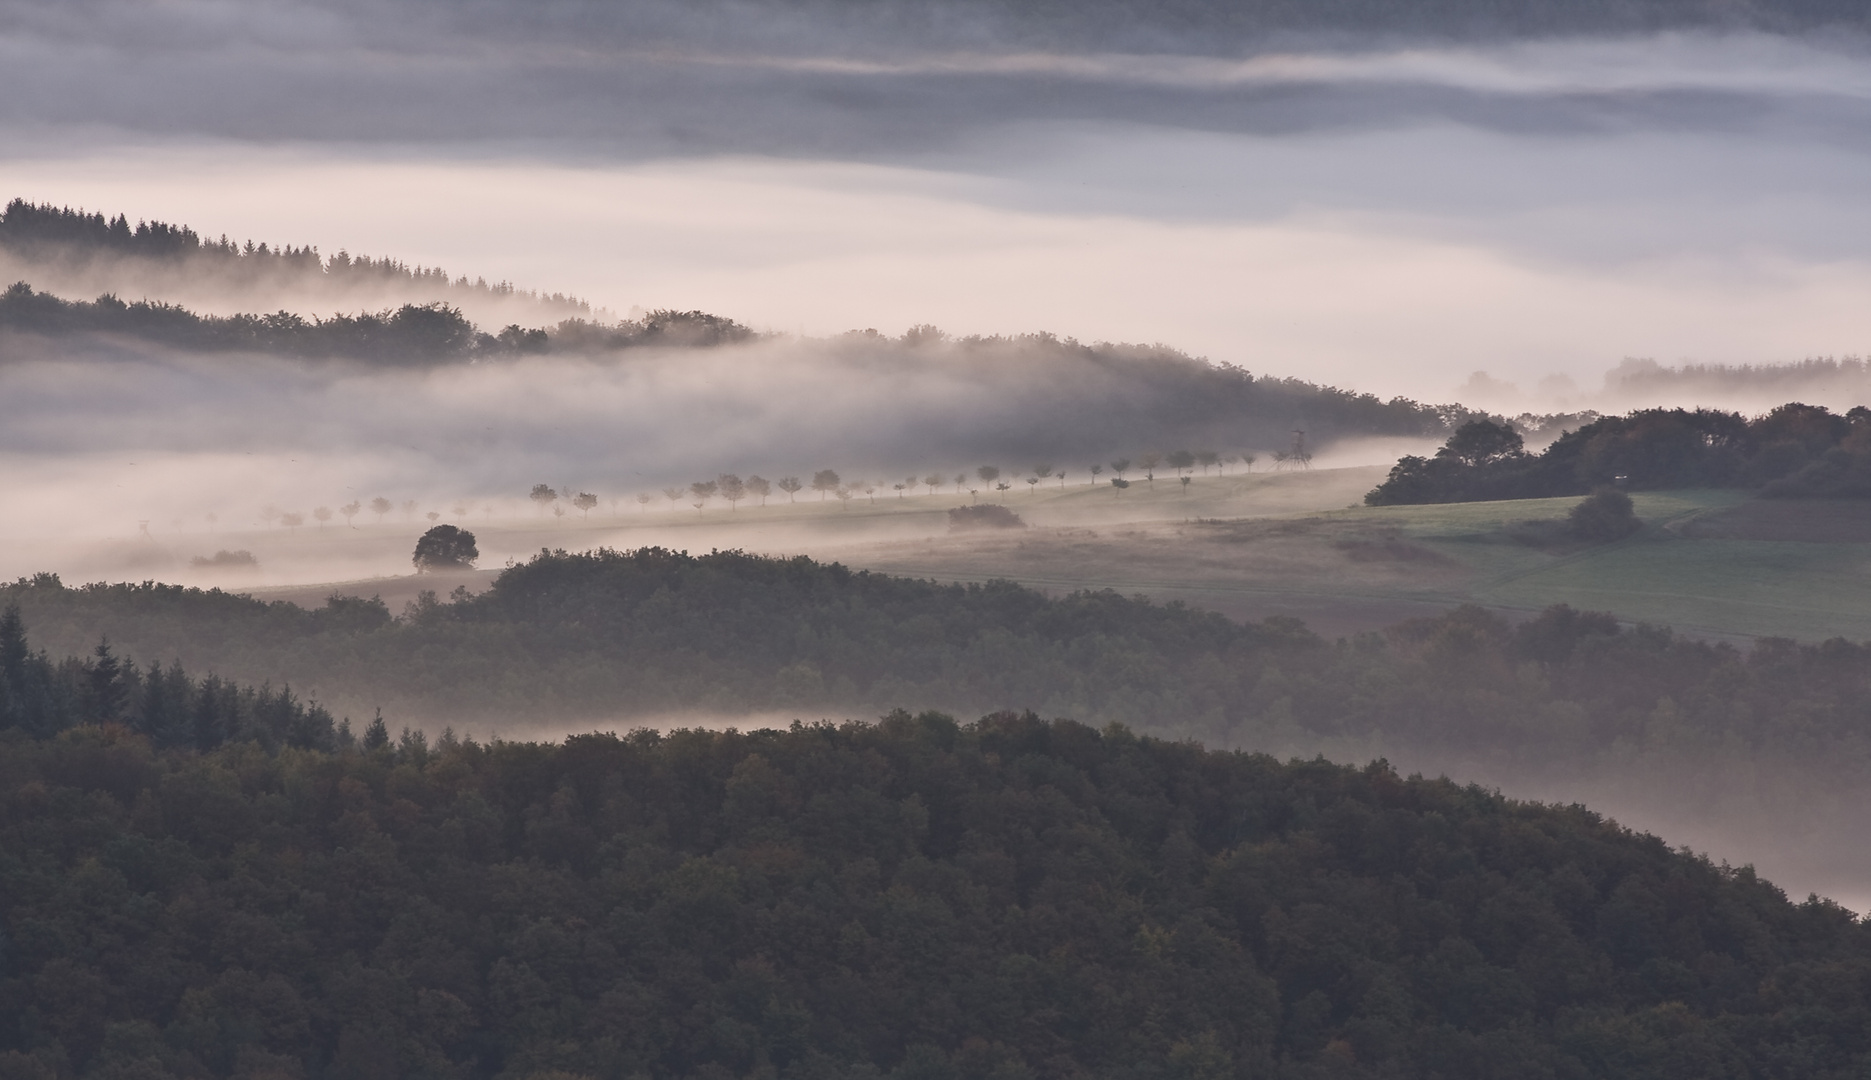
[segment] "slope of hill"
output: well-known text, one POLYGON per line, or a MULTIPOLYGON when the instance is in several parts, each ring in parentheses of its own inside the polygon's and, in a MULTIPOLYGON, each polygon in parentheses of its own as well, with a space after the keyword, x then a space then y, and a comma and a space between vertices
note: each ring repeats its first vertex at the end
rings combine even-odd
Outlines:
POLYGON ((1005 713, 963 727, 941 715, 895 713, 879 724, 795 726, 791 731, 578 737, 557 745, 372 739, 337 751, 157 753, 121 728, 81 728, 48 742, 1 735, 0 914, 9 937, 0 1001, 30 1022, 0 1028, 0 1065, 8 1076, 719 1077, 929 1078, 1551 1076, 1855 1076, 1871 1061, 1864 1039, 1871 937, 1847 912, 1817 901, 1795 906, 1750 871, 1713 866, 1585 812, 1509 802, 1482 790, 1317 762, 1292 764, 1005 713))

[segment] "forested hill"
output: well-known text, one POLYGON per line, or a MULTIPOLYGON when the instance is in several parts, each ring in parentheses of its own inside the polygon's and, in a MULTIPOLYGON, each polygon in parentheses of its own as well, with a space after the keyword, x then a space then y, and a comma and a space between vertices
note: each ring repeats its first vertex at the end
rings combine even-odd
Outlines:
POLYGON ((158 751, 120 727, 84 727, 47 741, 0 732, 0 1011, 0 1074, 9 1077, 601 1078, 987 1080, 1473 1077, 1853 1077, 1871 1067, 1871 936, 1847 911, 1816 901, 1797 906, 1750 872, 1722 869, 1574 809, 1540 807, 1388 770, 1277 761, 1008 713, 963 726, 939 714, 895 714, 876 724, 574 738, 562 745, 386 742, 322 750, 158 751))
POLYGON ((65 269, 123 261, 146 263, 166 274, 203 276, 236 288, 262 281, 271 287, 313 291, 370 290, 427 295, 429 302, 498 299, 526 301, 559 318, 589 318, 591 305, 574 297, 516 289, 511 283, 452 276, 439 267, 410 266, 392 258, 375 259, 342 251, 325 258, 315 247, 206 239, 187 226, 155 221, 139 221, 133 226, 121 212, 117 216, 13 198, 0 213, 0 251, 25 264, 65 269))
POLYGON ((750 340, 754 333, 731 320, 701 312, 658 311, 610 325, 569 319, 550 329, 510 325, 493 334, 482 331, 458 309, 443 303, 405 304, 390 310, 307 318, 291 312, 205 316, 175 305, 144 300, 127 303, 109 294, 92 301, 68 301, 18 281, 0 294, 0 329, 53 337, 98 333, 131 337, 182 350, 209 352, 245 351, 308 359, 350 359, 390 365, 422 365, 544 353, 554 349, 609 350, 651 346, 700 347, 750 340))

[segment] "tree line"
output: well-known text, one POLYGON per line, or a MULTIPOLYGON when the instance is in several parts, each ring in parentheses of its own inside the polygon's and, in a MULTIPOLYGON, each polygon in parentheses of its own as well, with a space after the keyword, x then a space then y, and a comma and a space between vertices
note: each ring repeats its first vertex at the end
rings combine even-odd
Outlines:
POLYGON ((1603 486, 1641 490, 1706 487, 1755 489, 1765 497, 1871 497, 1871 410, 1859 405, 1841 416, 1819 406, 1789 403, 1756 417, 1715 409, 1646 409, 1615 417, 1604 417, 1567 432, 1539 453, 1527 453, 1521 436, 1512 426, 1483 418, 1463 424, 1433 457, 1407 456, 1399 460, 1384 482, 1365 496, 1367 505, 1387 505, 1551 497, 1582 494, 1603 486))
POLYGON ((109 257, 130 257, 170 263, 196 263, 248 277, 259 276, 372 287, 387 285, 413 286, 444 293, 466 293, 492 297, 517 297, 559 310, 574 318, 590 315, 590 304, 575 297, 522 290, 505 281, 490 284, 483 278, 452 277, 440 267, 413 266, 388 257, 377 259, 341 250, 327 259, 315 247, 231 242, 226 236, 206 240, 189 227, 157 221, 139 221, 133 226, 123 213, 110 218, 103 214, 14 198, 0 212, 0 248, 27 259, 109 257))
POLYGON ((1181 1080, 1436 1077, 1855 1077, 1871 1066, 1871 930, 1834 904, 1794 904, 1768 882, 1619 828, 1580 807, 1544 807, 1389 769, 1277 760, 1011 712, 969 723, 896 711, 876 723, 794 725, 788 730, 578 736, 558 745, 370 735, 326 748, 234 741, 206 751, 91 718, 48 737, 0 727, 0 922, 7 947, 0 968, 0 1072, 11 1078, 493 1078, 885 1080, 1181 1080))
POLYGON ((0 329, 47 335, 105 333, 132 336, 171 347, 201 351, 252 351, 301 358, 365 360, 385 364, 421 364, 540 354, 571 342, 581 349, 597 343, 611 349, 647 346, 697 347, 748 339, 753 333, 729 320, 699 312, 659 311, 611 325, 570 319, 555 328, 525 328, 513 323, 493 335, 480 330, 459 309, 441 301, 405 305, 382 311, 307 318, 287 310, 263 315, 203 316, 177 305, 145 300, 126 302, 107 294, 92 301, 68 301, 19 281, 0 294, 0 329))

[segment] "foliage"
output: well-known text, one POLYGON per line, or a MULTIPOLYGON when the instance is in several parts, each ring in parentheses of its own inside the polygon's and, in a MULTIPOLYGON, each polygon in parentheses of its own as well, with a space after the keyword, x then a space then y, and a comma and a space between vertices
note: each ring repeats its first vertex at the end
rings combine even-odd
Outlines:
POLYGON ((1006 529, 1025 528, 1026 524, 1016 512, 1000 504, 979 504, 956 507, 948 511, 949 527, 951 532, 968 531, 984 529, 1006 529))
POLYGON ((1590 543, 1610 542, 1629 536, 1642 526, 1635 514, 1633 504, 1629 496, 1621 491, 1607 488, 1594 493, 1583 500, 1568 513, 1567 526, 1573 536, 1590 543))
POLYGON ((1619 417, 1603 417, 1565 434, 1536 456, 1518 452, 1518 436, 1509 444, 1495 425, 1480 421, 1467 423, 1433 459, 1407 455, 1398 462, 1384 483, 1365 496, 1367 505, 1386 505, 1549 497, 1580 494, 1612 484, 1638 490, 1690 487, 1760 488, 1778 494, 1871 493, 1871 487, 1833 478, 1852 475, 1854 455, 1863 453, 1864 436, 1853 442, 1853 433, 1871 426, 1871 410, 1856 409, 1842 417, 1820 407, 1789 402, 1756 419, 1712 409, 1647 409, 1619 417))
POLYGON ((87 726, 39 742, 12 735, 0 757, 0 912, 8 937, 0 1043, 10 1075, 409 1077, 1023 1077, 1850 1076, 1866 1066, 1867 930, 1836 906, 1790 903, 1770 885, 1621 830, 1585 811, 1512 803, 1482 790, 1317 762, 1292 764, 1006 713, 971 724, 897 712, 875 725, 578 737, 557 746, 374 736, 340 750, 161 751, 120 726, 87 726))
POLYGON ((411 560, 419 572, 428 571, 471 568, 479 553, 473 533, 448 524, 431 527, 419 538, 411 560))

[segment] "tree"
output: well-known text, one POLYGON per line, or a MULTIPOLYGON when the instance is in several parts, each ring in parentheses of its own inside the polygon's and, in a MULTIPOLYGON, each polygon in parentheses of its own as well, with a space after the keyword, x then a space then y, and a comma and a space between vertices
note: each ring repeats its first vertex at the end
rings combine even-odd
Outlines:
POLYGON ((425 518, 430 521, 432 525, 438 521, 441 515, 440 512, 432 510, 426 513, 425 518))
POLYGON ((305 519, 303 513, 293 512, 290 512, 281 514, 281 524, 289 529, 294 531, 303 524, 305 519))
POLYGON ((1065 485, 1067 474, 1065 470, 1061 469, 1057 474, 1059 485, 1063 490, 1065 485))
POLYGON ((721 474, 716 481, 721 496, 730 503, 731 512, 736 508, 736 504, 747 496, 747 484, 736 474, 721 474))
POLYGON ((1050 478, 1053 473, 1053 466, 1050 464, 1040 464, 1033 467, 1033 473, 1036 478, 1041 479, 1050 478))
POLYGON ((874 496, 877 489, 875 485, 862 481, 858 481, 853 484, 853 487, 860 488, 874 506, 875 499, 874 496))
POLYGON ((939 474, 931 473, 922 478, 921 483, 929 488, 929 493, 933 495, 937 487, 941 486, 944 482, 944 478, 939 474))
POLYGON ((1257 456, 1253 453, 1249 452, 1243 452, 1240 456, 1240 460, 1246 472, 1251 473, 1253 466, 1257 460, 1257 456))
POLYGON ((841 481, 837 471, 828 469, 814 472, 811 488, 821 493, 821 502, 825 498, 827 493, 835 492, 841 485, 841 481))
POLYGON ((967 479, 966 475, 962 473, 958 473, 954 479, 958 495, 962 490, 967 479))
POLYGON ((260 512, 262 520, 268 525, 272 525, 279 517, 282 512, 275 506, 268 504, 262 508, 260 512))
POLYGON ((1633 503, 1628 495, 1615 489, 1605 488, 1585 498, 1568 513, 1568 530, 1580 539, 1595 543, 1603 543, 1621 539, 1637 531, 1641 526, 1641 521, 1635 516, 1633 503))
POLYGON ((474 534, 453 525, 434 525, 420 537, 413 552, 412 561, 418 573, 442 570, 471 569, 479 555, 474 534))
POLYGON ((319 506, 312 511, 313 516, 318 522, 321 530, 333 516, 333 512, 331 508, 324 506, 319 506))
POLYGON ((984 465, 976 469, 976 475, 984 485, 991 485, 1001 476, 1000 468, 989 465, 984 465))
POLYGON ((355 528, 353 520, 356 515, 362 508, 360 503, 354 500, 340 508, 340 512, 345 518, 350 527, 355 528))
POLYGON ((1160 452, 1151 451, 1140 455, 1139 466, 1145 471, 1147 484, 1153 488, 1154 468, 1163 461, 1163 456, 1160 452))
POLYGON ((1040 482, 1040 478, 1036 476, 1027 478, 1025 482, 1029 484, 1029 495, 1033 494, 1036 490, 1036 486, 1040 482))
POLYGON ((661 489, 661 493, 673 504, 684 499, 687 493, 682 489, 675 487, 661 489))
POLYGON ((1217 465, 1221 460, 1218 452, 1211 450, 1196 451, 1196 460, 1201 466, 1205 476, 1210 467, 1217 465))
POLYGON ((841 501, 841 509, 848 509, 849 500, 853 497, 853 490, 840 484, 834 491, 835 496, 841 501))
POLYGON ((1457 430, 1438 453, 1438 457, 1451 458, 1469 466, 1479 466, 1524 455, 1524 442, 1522 436, 1510 425, 1482 419, 1468 422, 1457 430))
POLYGON ((558 491, 546 484, 540 483, 534 485, 528 496, 530 500, 534 501, 542 517, 547 507, 555 503, 559 497, 558 491))
POLYGON ((384 516, 394 508, 392 503, 386 498, 380 496, 373 499, 369 505, 369 509, 376 515, 380 524, 384 516))
POLYGON ((1098 478, 1104 470, 1103 466, 1098 464, 1094 464, 1089 467, 1091 478, 1090 484, 1094 485, 1098 482, 1098 478))
POLYGON ((93 651, 93 659, 86 664, 88 687, 91 693, 93 714, 91 719, 96 722, 111 722, 120 718, 128 694, 124 668, 110 648, 107 637, 102 637, 93 651))
POLYGON ((777 482, 777 486, 783 491, 787 493, 789 498, 789 503, 795 501, 796 493, 802 490, 803 486, 799 478, 792 476, 786 476, 777 482))
POLYGON ((903 494, 906 485, 900 481, 892 485, 893 489, 898 493, 899 499, 903 498, 903 494))
POLYGON ((918 479, 916 475, 912 474, 904 480, 903 489, 913 490, 918 483, 918 479))
POLYGON ((419 508, 418 500, 410 499, 405 501, 401 504, 401 508, 406 518, 413 518, 419 508))
POLYGON ((690 483, 689 490, 696 500, 692 505, 699 511, 704 508, 708 500, 715 496, 719 490, 719 482, 710 480, 690 483))
POLYGON ((1111 467, 1117 478, 1122 479, 1125 472, 1131 468, 1132 463, 1129 459, 1123 458, 1111 461, 1111 467))
POLYGON ((596 507, 600 499, 594 494, 585 492, 581 492, 573 497, 572 502, 573 506, 580 509, 584 520, 588 520, 589 510, 596 507))
POLYGON ((647 508, 647 505, 653 500, 653 496, 649 493, 638 493, 635 497, 640 507, 640 512, 644 512, 647 508))
POLYGON ((1005 492, 1011 488, 1011 484, 1006 481, 999 481, 994 486, 996 490, 1002 493, 1003 503, 1005 498, 1005 492))
POLYGON ((1196 454, 1185 449, 1170 452, 1166 457, 1166 462, 1175 472, 1179 476, 1183 475, 1185 471, 1193 469, 1197 462, 1196 454))
POLYGON ((763 506, 772 489, 772 483, 757 474, 748 476, 745 484, 747 492, 760 499, 760 505, 763 506))
POLYGON ((1189 486, 1192 482, 1192 477, 1187 475, 1181 475, 1179 479, 1182 486, 1183 492, 1186 495, 1189 486))

